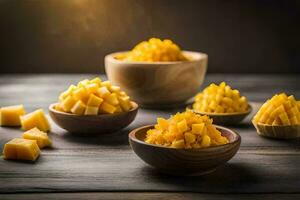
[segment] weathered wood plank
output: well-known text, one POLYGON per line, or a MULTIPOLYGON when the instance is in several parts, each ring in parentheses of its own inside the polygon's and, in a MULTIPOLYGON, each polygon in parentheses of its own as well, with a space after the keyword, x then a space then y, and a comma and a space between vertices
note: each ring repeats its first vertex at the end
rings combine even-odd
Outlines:
POLYGON ((199 177, 179 177, 164 175, 159 173, 155 170, 144 163, 126 146, 118 148, 111 147, 101 148, 96 149, 44 150, 41 157, 35 164, 27 163, 19 163, 12 161, 0 160, 0 184, 1 188, 0 193, 21 192, 63 192, 80 191, 84 192, 93 191, 157 191, 221 193, 299 193, 300 173, 299 169, 300 163, 300 156, 299 152, 294 154, 272 151, 268 153, 246 151, 240 152, 228 163, 215 171, 214 173, 199 177))
POLYGON ((155 192, 151 193, 147 192, 106 192, 100 193, 95 192, 91 193, 47 193, 25 194, 10 194, 0 195, 1 200, 33 200, 37 199, 54 200, 61 199, 70 200, 85 199, 94 200, 99 199, 114 200, 151 200, 155 199, 164 200, 189 200, 194 199, 217 200, 230 200, 234 199, 245 200, 271 200, 276 199, 287 200, 291 200, 300 199, 300 194, 237 194, 233 195, 223 194, 211 194, 189 193, 159 193, 155 192))

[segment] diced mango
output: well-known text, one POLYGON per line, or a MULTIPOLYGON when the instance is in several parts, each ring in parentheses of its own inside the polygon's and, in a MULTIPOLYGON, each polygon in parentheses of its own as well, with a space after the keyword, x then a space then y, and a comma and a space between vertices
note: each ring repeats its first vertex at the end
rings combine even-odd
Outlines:
POLYGON ((248 109, 248 103, 246 97, 242 96, 241 96, 239 91, 235 89, 233 89, 224 82, 223 82, 218 85, 217 85, 213 83, 211 84, 202 91, 195 96, 195 101, 193 105, 193 109, 200 112, 217 113, 225 113, 246 112, 248 109))
POLYGON ((47 133, 41 131, 37 128, 33 128, 23 133, 22 137, 25 139, 34 140, 36 141, 40 149, 49 146, 51 146, 52 143, 47 134, 47 133))
POLYGON ((20 117, 22 126, 22 129, 27 130, 32 129, 32 128, 36 127, 42 131, 46 132, 50 130, 50 125, 42 109, 39 109, 35 111, 20 117))
POLYGON ((38 157, 40 153, 40 150, 38 145, 37 144, 36 140, 31 140, 18 138, 14 138, 16 139, 13 139, 4 145, 3 153, 3 157, 4 159, 23 160, 35 161, 38 157))
POLYGON ((112 114, 116 111, 116 107, 108 103, 104 102, 100 105, 100 108, 99 108, 101 112, 106 113, 112 114))
POLYGON ((72 96, 69 96, 65 98, 60 105, 61 108, 66 112, 70 112, 73 106, 75 105, 76 101, 72 96))
POLYGON ((87 106, 98 107, 100 106, 103 101, 103 99, 93 94, 91 94, 88 100, 87 105, 87 106))
POLYGON ((229 142, 227 138, 222 136, 221 134, 212 123, 212 120, 207 116, 196 115, 193 111, 188 110, 182 113, 178 113, 167 120, 162 118, 157 118, 157 124, 155 124, 153 129, 148 129, 146 137, 145 142, 152 144, 167 146, 175 148, 187 148, 185 149, 194 148, 199 148, 212 146, 226 144, 229 142))
POLYGON ((72 108, 71 111, 73 114, 82 115, 84 114, 86 109, 86 105, 80 100, 78 100, 72 108))
POLYGON ((55 107, 56 110, 63 112, 71 113, 79 115, 93 115, 97 114, 110 113, 116 113, 127 112, 132 108, 132 104, 127 94, 118 86, 114 86, 108 81, 102 82, 100 78, 95 78, 91 80, 86 79, 81 81, 75 86, 73 85, 69 87, 67 91, 63 92, 59 97, 59 103, 55 107), (107 104, 102 105, 103 101, 107 104), (98 112, 96 108, 96 107, 98 108, 98 112))
POLYGON ((22 116, 25 114, 25 110, 23 105, 17 105, 13 106, 9 106, 0 108, 0 125, 3 126, 19 126, 21 125, 20 116, 22 116))
POLYGON ((99 107, 87 106, 85 111, 84 115, 97 115, 99 110, 99 107))

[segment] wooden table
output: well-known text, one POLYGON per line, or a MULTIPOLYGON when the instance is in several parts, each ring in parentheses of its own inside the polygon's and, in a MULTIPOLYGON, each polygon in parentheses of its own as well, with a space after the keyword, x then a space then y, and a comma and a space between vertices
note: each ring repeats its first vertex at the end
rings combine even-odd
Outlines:
MULTIPOLYGON (((196 197, 206 199, 300 199, 300 140, 287 141, 267 139, 258 136, 250 122, 250 116, 240 125, 232 128, 242 136, 242 142, 240 150, 234 158, 211 174, 197 177, 175 177, 161 174, 141 161, 133 152, 128 145, 127 133, 137 127, 155 122, 156 117, 161 116, 166 117, 185 108, 181 108, 169 110, 157 110, 141 109, 135 121, 123 131, 105 136, 88 138, 72 136, 52 123, 53 130, 50 134, 54 144, 54 149, 44 149, 41 156, 35 164, 0 160, 0 199, 56 199, 60 198, 71 199, 165 199, 191 199, 196 197)), ((0 75, 0 106, 19 104, 24 104, 28 112, 41 107, 46 110, 49 104, 56 101, 57 95, 70 84, 85 78, 90 78, 96 75, 0 75)), ((234 75, 208 74, 204 86, 211 82, 219 82, 224 80, 247 96, 251 102, 261 102, 278 92, 284 91, 300 98, 300 75, 234 75)), ((17 128, 0 128, 0 149, 2 150, 3 144, 12 138, 21 136, 22 131, 17 128)))

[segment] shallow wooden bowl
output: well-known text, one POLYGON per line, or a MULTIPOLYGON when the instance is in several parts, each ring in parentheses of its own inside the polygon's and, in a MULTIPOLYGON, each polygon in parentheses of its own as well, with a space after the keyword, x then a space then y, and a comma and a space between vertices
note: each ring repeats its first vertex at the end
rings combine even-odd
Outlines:
POLYGON ((213 171, 219 166, 225 163, 233 157, 239 149, 241 141, 241 137, 238 134, 231 130, 220 126, 216 126, 223 136, 227 137, 230 142, 228 144, 217 146, 199 149, 178 149, 172 148, 156 145, 149 144, 144 142, 146 135, 146 131, 154 127, 153 125, 149 125, 133 130, 129 135, 129 141, 131 146, 133 150, 142 160, 160 171, 168 174, 177 175, 200 175, 208 173, 213 171))
POLYGON ((208 56, 203 53, 187 51, 183 51, 182 53, 191 59, 188 61, 166 62, 138 62, 124 61, 116 59, 116 55, 126 52, 119 52, 107 55, 105 58, 105 70, 109 80, 115 85, 119 86, 135 101, 144 107, 155 107, 175 105, 181 104, 197 93, 199 88, 202 84, 206 73, 208 56))
POLYGON ((281 139, 290 139, 299 138, 300 136, 300 125, 275 125, 277 126, 262 124, 258 123, 258 124, 252 121, 252 122, 255 127, 257 131, 258 135, 266 137, 281 139))
POLYGON ((129 125, 135 118, 137 114, 138 108, 138 104, 132 101, 132 109, 128 112, 112 114, 90 115, 82 115, 82 116, 69 113, 61 112, 54 109, 54 106, 58 103, 51 104, 49 107, 49 113, 52 119, 57 125, 66 130, 72 133, 83 135, 101 134, 105 134, 114 132, 122 129, 129 125))
POLYGON ((194 110, 192 111, 194 112, 201 115, 206 115, 213 119, 213 123, 215 124, 222 125, 234 125, 238 124, 251 113, 252 109, 252 107, 249 103, 248 108, 249 109, 245 112, 233 113, 213 113, 201 112, 194 110))

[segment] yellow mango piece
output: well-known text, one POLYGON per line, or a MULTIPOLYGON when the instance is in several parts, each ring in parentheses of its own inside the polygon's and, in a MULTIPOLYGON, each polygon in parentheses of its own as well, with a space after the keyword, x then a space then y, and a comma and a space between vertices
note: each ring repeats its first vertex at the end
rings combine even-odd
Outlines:
POLYGON ((184 148, 185 146, 184 140, 182 138, 181 140, 177 140, 173 141, 171 147, 176 148, 184 148))
POLYGON ((99 87, 97 83, 90 83, 85 86, 86 92, 90 94, 91 93, 97 93, 97 91, 99 87))
POLYGON ((163 130, 167 130, 169 125, 168 120, 161 118, 157 118, 157 123, 159 127, 163 130))
POLYGON ((186 132, 184 135, 185 141, 186 143, 190 144, 195 142, 196 140, 196 136, 190 132, 186 132))
POLYGON ((37 111, 32 112, 20 117, 22 126, 23 131, 24 130, 28 130, 33 128, 36 127, 40 130, 46 132, 50 130, 50 125, 42 109, 35 110, 37 111))
POLYGON ((116 107, 108 103, 104 102, 100 105, 99 109, 101 112, 106 113, 112 114, 116 111, 116 107))
POLYGON ((201 146, 204 147, 209 147, 211 143, 211 138, 209 136, 205 135, 204 135, 201 142, 201 146))
POLYGON ((112 93, 105 87, 100 87, 97 91, 97 95, 98 93, 99 97, 104 98, 110 95, 112 93))
POLYGON ((59 101, 62 101, 66 98, 72 94, 73 90, 77 89, 76 88, 76 86, 72 85, 70 86, 69 87, 66 91, 65 91, 61 93, 59 97, 59 101))
POLYGON ((86 109, 86 105, 80 100, 78 100, 72 108, 71 111, 73 114, 82 115, 84 114, 86 109))
POLYGON ((33 128, 23 133, 22 137, 25 139, 34 140, 36 141, 40 149, 49 146, 51 146, 52 143, 47 134, 47 133, 41 131, 37 128, 33 128))
POLYGON ((103 101, 103 99, 93 94, 92 93, 89 97, 87 104, 87 106, 98 107, 100 106, 103 101))
POLYGON ((118 105, 119 103, 117 96, 117 94, 115 93, 111 93, 111 94, 105 97, 105 101, 110 104, 113 105, 118 105))
POLYGON ((36 141, 34 140, 23 139, 19 138, 14 138, 16 139, 13 139, 4 145, 3 154, 3 158, 5 159, 20 160, 24 160, 35 161, 38 157, 40 153, 40 151, 39 146, 38 146, 36 141))
POLYGON ((102 80, 98 77, 95 78, 91 80, 90 79, 90 83, 96 83, 98 86, 99 88, 101 85, 102 80))
POLYGON ((72 96, 68 96, 68 97, 64 99, 60 105, 62 109, 66 112, 70 112, 73 106, 75 105, 76 101, 72 96))
POLYGON ((17 105, 13 106, 9 106, 0 108, 0 125, 3 126, 19 126, 21 125, 20 116, 22 116, 25 114, 25 110, 23 105, 17 105))
POLYGON ((188 130, 188 127, 185 119, 177 123, 177 127, 178 131, 183 133, 184 132, 188 130))
POLYGON ((84 88, 86 87, 80 87, 73 91, 72 96, 75 100, 80 100, 84 102, 86 102, 88 98, 88 93, 86 89, 84 88))
POLYGON ((201 135, 203 132, 205 125, 206 124, 203 123, 199 124, 192 124, 192 133, 197 135, 201 135))
POLYGON ((85 110, 85 111, 84 115, 97 115, 99 110, 99 107, 87 106, 85 110))
POLYGON ((121 107, 125 112, 129 111, 132 107, 130 100, 131 99, 127 96, 123 96, 118 98, 119 99, 119 103, 121 107))

